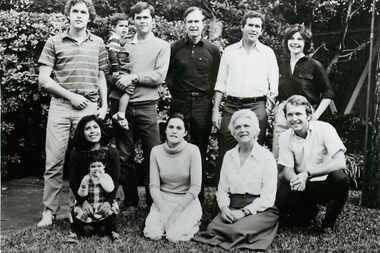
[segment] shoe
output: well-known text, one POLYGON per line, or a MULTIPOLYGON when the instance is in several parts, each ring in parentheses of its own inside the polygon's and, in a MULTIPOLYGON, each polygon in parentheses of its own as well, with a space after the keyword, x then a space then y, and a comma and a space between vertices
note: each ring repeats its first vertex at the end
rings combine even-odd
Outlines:
POLYGON ((44 227, 52 225, 53 221, 53 214, 50 210, 46 210, 42 212, 42 218, 37 225, 37 227, 44 227))
POLYGON ((322 227, 320 231, 320 234, 328 235, 332 235, 334 233, 333 228, 329 227, 322 227))
POLYGON ((129 126, 128 122, 126 118, 121 116, 120 115, 119 113, 115 113, 112 117, 113 120, 122 128, 126 130, 129 130, 129 126))
POLYGON ((78 237, 76 233, 70 232, 67 238, 64 242, 74 244, 78 244, 79 242, 78 237))

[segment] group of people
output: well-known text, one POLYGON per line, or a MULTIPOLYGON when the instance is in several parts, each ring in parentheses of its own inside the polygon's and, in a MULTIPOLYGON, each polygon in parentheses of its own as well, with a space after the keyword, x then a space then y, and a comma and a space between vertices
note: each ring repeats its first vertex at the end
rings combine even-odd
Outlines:
POLYGON ((226 47, 221 55, 219 48, 204 38, 205 16, 200 7, 190 7, 184 12, 185 37, 171 44, 153 35, 154 7, 145 2, 139 2, 130 8, 130 18, 123 13, 111 17, 112 32, 107 45, 87 29, 87 24, 94 20, 96 13, 91 0, 68 0, 65 7, 65 13, 69 21, 69 30, 48 39, 39 59, 40 67, 39 82, 52 96, 49 109, 46 142, 46 167, 44 176, 43 211, 39 227, 50 226, 59 207, 59 194, 62 187, 64 159, 70 136, 74 129, 73 148, 69 156, 70 186, 76 201, 71 213, 73 237, 97 233, 109 235, 116 240, 120 239, 115 220, 120 208, 115 196, 120 184, 124 192, 123 208, 136 208, 139 202, 137 173, 134 161, 135 142, 141 138, 144 159, 142 166, 147 205, 150 209, 143 232, 145 237, 155 240, 165 237, 172 242, 192 240, 228 249, 239 248, 266 250, 275 237, 280 221, 307 225, 317 216, 318 204, 327 204, 326 214, 322 224, 323 231, 332 230, 347 198, 349 179, 343 171, 345 167, 345 147, 335 130, 330 124, 318 120, 335 95, 321 63, 307 55, 311 42, 310 34, 300 25, 291 26, 285 33, 283 45, 289 59, 280 66, 281 74, 273 50, 258 40, 263 31, 264 15, 250 10, 243 16, 241 24, 242 40, 226 47), (198 233, 202 216, 207 148, 212 125, 219 130, 219 158, 220 174, 216 196, 220 212, 203 232, 198 233), (165 141, 161 144, 157 115, 158 87, 165 81, 173 98, 165 130, 165 141), (275 105, 276 111, 272 152, 262 146, 265 140, 267 124, 267 110, 275 105), (114 123, 114 145, 110 145, 101 122, 109 111, 114 123), (131 38, 128 27, 131 18, 137 33, 131 38))

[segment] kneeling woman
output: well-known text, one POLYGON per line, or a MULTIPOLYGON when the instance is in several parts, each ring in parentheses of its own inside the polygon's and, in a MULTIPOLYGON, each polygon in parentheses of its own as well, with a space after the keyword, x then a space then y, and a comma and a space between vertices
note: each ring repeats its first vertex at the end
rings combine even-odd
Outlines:
POLYGON ((278 211, 274 206, 277 184, 277 169, 275 160, 271 152, 259 145, 256 140, 260 130, 255 113, 247 109, 234 112, 229 125, 229 130, 238 143, 238 145, 226 153, 223 160, 217 194, 217 200, 220 212, 209 225, 206 232, 200 234, 194 240, 227 249, 243 248, 255 250, 266 250, 273 240, 276 234, 278 226, 278 211))
POLYGON ((150 191, 153 201, 151 208, 145 223, 144 236, 151 239, 156 240, 161 239, 164 235, 170 241, 174 242, 190 240, 199 229, 199 225, 202 214, 201 206, 198 197, 201 187, 201 183, 202 173, 200 152, 197 146, 189 143, 184 139, 187 134, 187 130, 183 115, 179 114, 175 114, 168 119, 165 132, 166 134, 166 142, 153 148, 151 152, 150 163, 150 191))

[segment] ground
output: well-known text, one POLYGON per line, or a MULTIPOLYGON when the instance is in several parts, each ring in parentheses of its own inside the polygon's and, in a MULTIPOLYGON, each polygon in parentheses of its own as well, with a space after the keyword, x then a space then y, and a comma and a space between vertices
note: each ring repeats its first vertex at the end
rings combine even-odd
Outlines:
MULTIPOLYGON (((221 249, 193 242, 171 243, 166 240, 152 241, 145 239, 142 234, 144 223, 148 210, 143 207, 139 207, 136 213, 128 212, 124 215, 120 215, 118 222, 118 228, 122 239, 121 243, 114 243, 107 237, 102 238, 97 236, 81 239, 79 244, 71 244, 64 242, 70 230, 69 222, 65 219, 57 221, 51 228, 39 229, 35 226, 38 219, 41 204, 30 205, 30 201, 37 201, 33 199, 33 191, 26 197, 21 198, 21 203, 25 208, 16 214, 16 200, 10 200, 12 195, 12 185, 6 185, 2 194, 2 219, 1 248, 3 252, 141 252, 228 252, 221 249), (38 212, 31 218, 30 225, 26 226, 26 217, 31 216, 33 212, 38 212), (20 224, 11 226, 10 222, 16 224, 15 217, 19 217, 20 224), (13 204, 13 216, 8 212, 13 204)), ((380 210, 366 208, 359 206, 360 191, 351 191, 349 200, 339 218, 335 232, 331 234, 321 235, 305 228, 294 228, 284 227, 280 228, 278 234, 268 252, 380 252, 380 210)), ((207 203, 204 213, 204 219, 207 223, 218 212, 213 196, 214 188, 207 188, 207 203)), ((40 196, 41 186, 33 186, 38 189, 34 193, 40 196)), ((21 192, 26 188, 19 187, 17 192, 21 192)), ((139 192, 143 195, 142 188, 139 192)))

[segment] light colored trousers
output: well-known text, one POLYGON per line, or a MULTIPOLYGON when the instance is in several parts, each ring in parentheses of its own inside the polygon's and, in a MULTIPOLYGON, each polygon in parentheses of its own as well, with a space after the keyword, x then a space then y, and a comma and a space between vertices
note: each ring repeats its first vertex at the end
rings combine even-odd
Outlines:
POLYGON ((63 181, 63 170, 65 154, 67 149, 69 139, 71 134, 75 129, 78 122, 84 115, 96 114, 97 110, 97 103, 89 103, 85 109, 81 110, 77 110, 73 108, 70 102, 64 99, 52 97, 50 104, 46 133, 46 144, 45 148, 46 156, 46 163, 44 177, 44 181, 43 202, 45 209, 48 209, 54 213, 57 212, 59 205, 59 199, 63 181))
POLYGON ((192 201, 187 207, 179 216, 175 222, 169 226, 165 228, 165 224, 173 210, 177 207, 184 195, 182 194, 174 194, 161 192, 161 196, 165 204, 165 210, 159 210, 153 201, 150 211, 145 221, 144 236, 153 240, 158 240, 165 236, 170 242, 187 241, 191 240, 198 231, 202 214, 202 209, 198 198, 192 201))
POLYGON ((279 138, 280 134, 289 129, 289 125, 287 121, 283 110, 285 105, 285 101, 278 105, 275 115, 275 120, 273 130, 273 134, 272 151, 276 161, 278 160, 279 152, 279 138))

